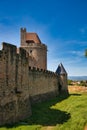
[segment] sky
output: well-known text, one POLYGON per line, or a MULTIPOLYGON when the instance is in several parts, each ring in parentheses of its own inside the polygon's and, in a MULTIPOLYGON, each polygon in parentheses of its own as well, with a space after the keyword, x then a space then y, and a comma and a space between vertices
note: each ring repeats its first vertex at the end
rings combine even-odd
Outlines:
POLYGON ((18 48, 20 45, 20 28, 22 27, 27 29, 27 32, 36 32, 39 36, 42 42, 46 44, 48 48, 47 57, 48 70, 55 71, 60 63, 62 63, 66 70, 69 76, 86 76, 87 74, 87 58, 85 58, 84 53, 87 48, 87 0, 0 0, 0 43, 5 42, 13 44, 17 46, 18 48))

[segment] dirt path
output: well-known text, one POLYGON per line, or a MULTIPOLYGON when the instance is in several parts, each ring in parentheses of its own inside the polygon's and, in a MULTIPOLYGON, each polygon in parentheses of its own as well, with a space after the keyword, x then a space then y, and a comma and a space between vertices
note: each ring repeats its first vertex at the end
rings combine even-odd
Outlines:
POLYGON ((44 127, 40 130, 53 130, 54 126, 46 126, 48 127, 44 127))
POLYGON ((84 129, 85 130, 87 130, 87 124, 84 129))
POLYGON ((48 125, 47 130, 53 130, 53 126, 49 126, 48 125))

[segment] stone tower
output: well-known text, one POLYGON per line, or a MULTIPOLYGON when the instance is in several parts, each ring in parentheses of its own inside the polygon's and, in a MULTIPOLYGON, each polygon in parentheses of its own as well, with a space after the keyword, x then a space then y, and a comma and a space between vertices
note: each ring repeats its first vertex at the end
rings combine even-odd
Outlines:
POLYGON ((68 91, 67 78, 67 73, 63 65, 62 64, 61 62, 58 66, 57 71, 56 69, 56 74, 60 75, 59 76, 59 91, 69 92, 68 91))
POLYGON ((28 52, 29 56, 29 66, 38 68, 46 70, 47 68, 47 47, 44 43, 43 45, 37 34, 36 33, 32 33, 26 32, 26 29, 21 28, 20 32, 21 30, 21 41, 20 39, 21 43, 21 47, 23 48, 28 52))

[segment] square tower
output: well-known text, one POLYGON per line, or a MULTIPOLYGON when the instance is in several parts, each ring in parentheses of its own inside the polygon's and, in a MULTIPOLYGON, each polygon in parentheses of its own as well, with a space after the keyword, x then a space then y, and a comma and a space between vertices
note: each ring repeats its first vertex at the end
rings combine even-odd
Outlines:
POLYGON ((38 35, 36 34, 38 33, 34 33, 26 32, 26 28, 22 29, 24 28, 21 28, 21 33, 20 31, 21 35, 21 47, 23 48, 28 52, 29 56, 29 66, 38 68, 46 70, 47 68, 47 46, 41 42, 41 41, 38 35))

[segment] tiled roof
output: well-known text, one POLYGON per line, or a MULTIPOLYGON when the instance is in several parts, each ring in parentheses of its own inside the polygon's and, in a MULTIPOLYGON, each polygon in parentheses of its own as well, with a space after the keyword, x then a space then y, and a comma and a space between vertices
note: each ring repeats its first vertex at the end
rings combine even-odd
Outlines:
POLYGON ((40 45, 41 41, 39 37, 36 33, 26 33, 26 40, 27 42, 31 42, 31 41, 35 43, 39 43, 40 45))
POLYGON ((57 74, 67 74, 66 70, 65 69, 62 64, 63 63, 60 63, 56 71, 57 74))

